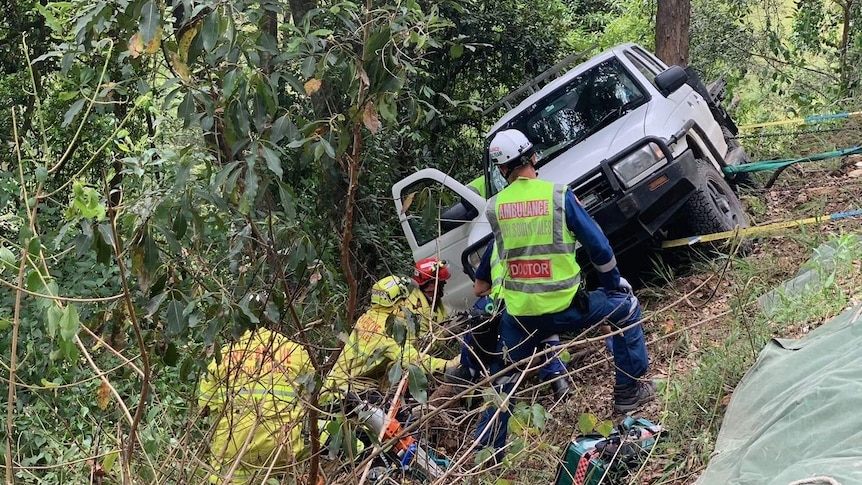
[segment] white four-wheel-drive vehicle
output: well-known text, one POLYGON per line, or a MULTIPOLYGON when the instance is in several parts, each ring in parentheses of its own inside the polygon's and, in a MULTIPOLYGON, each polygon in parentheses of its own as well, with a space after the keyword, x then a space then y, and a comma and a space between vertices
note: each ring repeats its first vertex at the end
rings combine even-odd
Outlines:
MULTIPOLYGON (((724 85, 716 83, 709 90, 692 70, 668 65, 638 45, 625 43, 566 70, 565 60, 512 94, 528 93, 527 97, 495 123, 486 136, 486 145, 498 130, 514 128, 524 132, 537 149, 539 178, 568 185, 605 232, 618 256, 664 238, 719 232, 748 225, 740 203, 721 169, 748 160, 742 147, 732 138, 738 130, 720 103, 724 85)), ((436 169, 424 169, 398 182, 392 188, 397 214, 415 260, 430 256, 448 260, 456 269, 446 289, 446 303, 457 310, 469 307, 473 302, 471 275, 492 235, 484 212, 488 202, 506 183, 487 161, 485 149, 485 197, 436 169)), ((510 107, 511 96, 497 105, 510 107)))

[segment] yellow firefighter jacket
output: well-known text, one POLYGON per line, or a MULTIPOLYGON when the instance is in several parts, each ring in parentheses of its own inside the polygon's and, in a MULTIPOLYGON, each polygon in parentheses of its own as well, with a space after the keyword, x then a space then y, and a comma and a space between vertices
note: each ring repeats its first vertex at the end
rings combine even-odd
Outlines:
POLYGON ((421 354, 414 346, 418 333, 408 331, 406 340, 402 346, 392 336, 391 325, 404 325, 408 330, 410 326, 403 316, 402 309, 398 306, 389 308, 373 305, 367 312, 360 316, 329 376, 327 387, 345 390, 361 390, 379 385, 385 378, 389 369, 394 362, 399 362, 405 371, 409 364, 418 364, 427 372, 442 372, 448 361, 421 354))
POLYGON ((431 304, 420 288, 414 287, 408 297, 406 305, 409 311, 419 317, 419 327, 417 331, 419 335, 425 335, 429 332, 435 335, 440 335, 440 325, 449 319, 449 315, 442 301, 437 304, 436 308, 432 308, 431 304))
POLYGON ((200 384, 199 404, 207 407, 219 417, 211 443, 211 464, 216 474, 210 477, 211 482, 220 483, 238 459, 239 463, 230 483, 246 483, 263 476, 272 465, 274 474, 284 473, 303 446, 301 436, 304 408, 300 403, 301 388, 296 379, 313 372, 308 354, 300 345, 279 334, 263 329, 248 331, 238 341, 222 347, 222 362, 213 361, 208 365, 206 378, 200 384))

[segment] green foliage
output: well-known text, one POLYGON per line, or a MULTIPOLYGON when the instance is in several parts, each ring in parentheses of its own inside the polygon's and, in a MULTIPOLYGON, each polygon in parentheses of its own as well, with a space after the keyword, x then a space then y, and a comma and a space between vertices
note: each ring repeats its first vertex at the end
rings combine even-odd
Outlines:
MULTIPOLYGON (((277 329, 306 345, 318 363, 325 362, 340 332, 348 331, 349 269, 357 276, 359 296, 380 274, 405 273, 409 262, 388 197, 390 184, 415 167, 437 166, 466 181, 478 173, 483 134, 492 119, 480 110, 572 52, 629 40, 651 45, 652 2, 625 1, 420 3, 411 1, 367 6, 349 2, 312 5, 304 17, 280 2, 164 3, 151 0, 73 2, 17 2, 0 22, 0 108, 0 137, 11 145, 0 157, 0 276, 8 286, 26 289, 19 306, 14 288, 0 293, 0 343, 8 350, 17 331, 15 401, 0 410, 0 420, 12 412, 17 480, 22 483, 76 483, 90 481, 90 457, 99 456, 107 480, 119 482, 128 469, 130 481, 204 483, 199 467, 209 423, 195 406, 197 381, 224 342, 259 324, 277 329), (141 408, 136 440, 130 440, 131 416, 141 408), (131 442, 135 447, 130 463, 122 453, 131 442), (144 382, 144 358, 149 362, 149 381, 144 382), (345 232, 354 239, 341 247, 345 232), (18 41, 28 32, 26 49, 18 41)), ((801 11, 795 22, 798 38, 762 37, 747 23, 751 1, 695 4, 693 57, 709 74, 731 70, 733 81, 752 71, 740 51, 762 45, 797 70, 817 51, 834 59, 834 10, 801 11), (722 46, 732 40, 738 48, 724 56, 722 46)), ((515 451, 529 447, 551 418, 542 406, 519 402, 511 407, 515 451)), ((745 361, 714 356, 699 377, 707 388, 737 377, 745 361)), ((832 93, 806 98, 798 71, 775 74, 775 86, 793 93, 792 102, 811 107, 824 104, 832 93)), ((397 382, 407 371, 412 395, 424 401, 428 378, 418 367, 395 365, 389 379, 397 382)), ((706 409, 715 403, 675 382, 678 398, 689 396, 706 409)), ((728 340, 728 348, 752 344, 745 328, 728 340)), ((429 197, 416 206, 436 211, 440 197, 429 197)), ((849 64, 862 52, 853 36, 847 58, 849 64)), ((607 431, 606 423, 588 422, 590 430, 607 431)), ((687 415, 692 427, 704 424, 701 417, 687 415)), ((485 394, 499 405, 499 394, 485 394)))
POLYGON ((742 0, 719 2, 697 0, 692 3, 690 53, 691 64, 696 67, 704 80, 708 82, 722 76, 726 78, 732 90, 738 85, 751 67, 751 53, 756 49, 757 39, 755 28, 749 20, 754 9, 763 3, 749 0, 742 0))
MULTIPOLYGON (((379 258, 360 261, 363 276, 387 259, 386 251, 396 251, 391 209, 370 197, 385 191, 395 176, 385 163, 362 161, 391 159, 400 143, 385 136, 432 119, 437 111, 411 93, 411 80, 424 72, 423 51, 442 46, 434 36, 449 24, 433 6, 386 4, 370 9, 348 2, 311 10, 306 18, 271 29, 270 15, 289 15, 281 6, 245 3, 165 9, 159 2, 52 3, 39 8, 59 43, 36 60, 42 85, 32 98, 16 97, 17 106, 33 101, 27 122, 18 129, 22 158, 3 158, 4 175, 0 178, 3 278, 16 276, 23 245, 30 253, 25 265, 26 290, 48 296, 72 296, 81 302, 24 297, 16 330, 22 346, 16 370, 19 384, 43 383, 44 389, 17 388, 15 460, 28 466, 49 465, 106 452, 103 468, 117 477, 127 471, 146 481, 169 477, 183 483, 199 480, 194 460, 153 466, 167 456, 192 456, 183 446, 200 441, 208 422, 197 422, 193 407, 197 379, 223 342, 258 324, 273 327, 303 343, 322 363, 338 332, 346 329, 343 266, 335 232, 344 225, 345 194, 359 186, 357 242, 379 258), (127 439, 136 405, 145 410, 134 440, 127 439), (116 452, 130 443, 137 448, 131 463, 116 452), (91 379, 103 369, 106 381, 91 379), (138 403, 147 385, 149 398, 138 403), (61 59, 54 72, 49 61, 61 59)), ((59 473, 20 471, 23 482, 84 480, 84 467, 59 473)), ((419 367, 407 367, 412 395, 423 396, 428 381, 419 367)), ((10 324, 15 293, 3 293, 0 320, 10 324)))
POLYGON ((597 416, 591 413, 583 413, 579 415, 577 427, 578 431, 582 434, 598 433, 602 436, 607 437, 613 432, 614 426, 612 421, 606 420, 600 421, 597 416))

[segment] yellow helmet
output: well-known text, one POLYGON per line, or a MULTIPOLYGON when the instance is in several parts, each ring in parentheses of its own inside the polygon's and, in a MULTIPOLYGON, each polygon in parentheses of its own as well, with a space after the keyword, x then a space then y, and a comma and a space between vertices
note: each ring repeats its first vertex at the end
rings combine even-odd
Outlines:
POLYGON ((371 301, 372 305, 387 307, 392 307, 402 300, 408 297, 410 292, 409 281, 401 277, 391 275, 383 278, 378 281, 372 286, 371 293, 371 301))

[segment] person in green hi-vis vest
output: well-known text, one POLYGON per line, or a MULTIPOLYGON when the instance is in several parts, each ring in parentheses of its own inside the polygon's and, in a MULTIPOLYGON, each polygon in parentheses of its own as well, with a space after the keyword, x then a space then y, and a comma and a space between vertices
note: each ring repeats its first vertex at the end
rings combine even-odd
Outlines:
MULTIPOLYGON (((500 295, 507 305, 500 326, 499 352, 506 358, 491 373, 496 373, 513 362, 524 361, 549 335, 581 331, 605 323, 624 331, 614 335, 612 349, 615 367, 614 408, 616 412, 626 413, 655 398, 655 385, 644 377, 648 369, 648 357, 642 328, 640 324, 641 309, 629 283, 620 276, 613 251, 604 234, 567 186, 538 179, 535 164, 537 158, 533 145, 521 131, 509 129, 496 133, 489 146, 489 158, 509 184, 486 209, 503 272, 500 295), (581 270, 575 256, 576 243, 582 244, 596 271, 601 288, 587 292, 581 279, 581 270)), ((496 418, 497 410, 492 407, 483 412, 476 435, 483 447, 492 444, 500 452, 505 449, 509 412, 504 410, 496 418)), ((491 291, 491 250, 487 250, 476 271, 477 285, 473 288, 477 295, 491 291)), ((503 394, 512 393, 518 377, 516 370, 497 377, 493 385, 503 394)))

